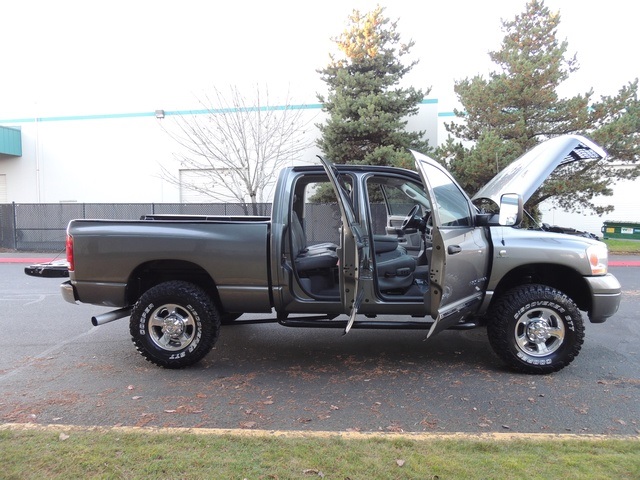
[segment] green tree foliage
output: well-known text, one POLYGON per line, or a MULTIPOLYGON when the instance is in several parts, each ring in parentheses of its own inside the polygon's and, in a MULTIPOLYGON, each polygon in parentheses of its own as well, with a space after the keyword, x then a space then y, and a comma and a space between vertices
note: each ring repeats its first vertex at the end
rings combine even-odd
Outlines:
POLYGON ((384 16, 384 8, 379 6, 365 15, 354 9, 347 28, 335 41, 340 52, 339 56, 330 55, 330 64, 318 71, 329 88, 328 96, 318 95, 324 111, 329 114, 326 124, 317 125, 322 135, 316 143, 334 163, 347 163, 410 166, 412 163, 408 148, 426 151, 429 147, 427 142, 423 140, 424 132, 406 132, 407 117, 417 114, 420 103, 427 93, 413 88, 400 88, 399 83, 418 61, 402 64, 402 57, 407 56, 415 42, 401 43, 396 22, 392 22, 384 16))
POLYGON ((592 91, 569 98, 560 98, 556 88, 578 68, 576 56, 567 56, 568 43, 557 38, 560 16, 547 8, 542 0, 530 0, 525 11, 510 21, 502 21, 504 36, 500 50, 490 52, 490 59, 499 67, 486 79, 479 75, 456 82, 455 91, 464 108, 455 112, 460 120, 447 125, 447 129, 457 140, 451 138, 437 150, 439 157, 447 164, 463 187, 472 194, 503 168, 527 150, 548 138, 567 133, 582 133, 600 143, 609 153, 609 161, 578 165, 572 164, 558 170, 528 202, 527 207, 536 214, 539 202, 552 198, 557 205, 569 211, 588 209, 600 214, 613 210, 612 206, 602 207, 593 204, 594 195, 612 195, 611 185, 618 179, 636 177, 640 172, 636 163, 640 158, 640 112, 637 93, 638 80, 624 86, 615 97, 604 97, 598 102, 592 102, 592 91), (630 168, 619 168, 620 161, 631 164, 630 168))

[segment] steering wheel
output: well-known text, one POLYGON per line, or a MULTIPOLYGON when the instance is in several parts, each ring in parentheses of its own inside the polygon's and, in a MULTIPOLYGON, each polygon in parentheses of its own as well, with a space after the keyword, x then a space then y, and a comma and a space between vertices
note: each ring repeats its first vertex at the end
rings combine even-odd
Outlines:
POLYGON ((420 208, 420 206, 416 204, 412 208, 405 218, 402 223, 401 228, 403 230, 407 229, 412 223, 414 220, 420 208))

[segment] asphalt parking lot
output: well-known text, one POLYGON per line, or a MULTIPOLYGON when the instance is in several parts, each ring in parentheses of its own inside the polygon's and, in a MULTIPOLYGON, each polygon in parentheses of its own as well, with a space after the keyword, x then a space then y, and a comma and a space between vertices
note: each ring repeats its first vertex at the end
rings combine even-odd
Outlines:
POLYGON ((610 267, 623 285, 624 295, 619 313, 602 325, 586 324, 586 339, 581 353, 572 365, 550 376, 530 376, 509 372, 491 351, 484 330, 445 332, 425 342, 423 331, 377 331, 355 330, 343 337, 340 330, 288 329, 275 324, 224 326, 216 348, 198 366, 178 371, 160 369, 146 362, 135 350, 129 338, 127 318, 93 328, 89 317, 110 309, 64 303, 59 294, 59 279, 32 278, 23 274, 24 264, 0 262, 1 347, 0 368, 0 423, 22 422, 77 425, 234 428, 283 430, 419 432, 474 432, 578 433, 638 435, 640 431, 640 337, 638 310, 640 298, 640 267, 628 266, 610 267))

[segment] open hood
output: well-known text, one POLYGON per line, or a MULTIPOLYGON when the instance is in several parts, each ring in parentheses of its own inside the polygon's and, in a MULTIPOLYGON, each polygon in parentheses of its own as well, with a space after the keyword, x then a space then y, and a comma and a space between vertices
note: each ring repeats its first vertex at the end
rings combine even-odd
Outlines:
POLYGON ((489 199, 498 204, 502 195, 508 193, 516 193, 522 196, 525 203, 557 167, 566 164, 579 161, 596 161, 606 158, 606 152, 590 140, 580 135, 562 135, 548 140, 538 145, 517 159, 500 172, 474 195, 472 200, 483 199, 489 199))

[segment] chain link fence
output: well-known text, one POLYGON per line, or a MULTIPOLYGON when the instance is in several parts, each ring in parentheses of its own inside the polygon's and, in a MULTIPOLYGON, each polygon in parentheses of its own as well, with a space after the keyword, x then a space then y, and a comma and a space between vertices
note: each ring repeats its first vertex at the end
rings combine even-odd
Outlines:
POLYGON ((0 248, 24 251, 56 252, 65 249, 67 224, 74 219, 96 219, 135 220, 149 214, 222 215, 242 215, 253 214, 269 216, 271 212, 271 204, 258 204, 255 210, 242 204, 164 204, 156 204, 20 204, 0 204, 0 248))
MULTIPOLYGON (((135 220, 150 214, 171 214, 225 216, 257 215, 264 216, 271 216, 271 203, 258 204, 254 207, 241 204, 188 203, 184 204, 152 204, 14 204, 0 204, 0 248, 22 251, 59 252, 65 249, 67 224, 74 219, 96 219, 135 220)), ((340 212, 336 204, 307 204, 305 215, 311 220, 305 226, 308 244, 328 242, 339 243, 340 212)), ((383 205, 371 205, 372 220, 374 233, 383 233, 386 220, 386 213, 383 205)))

